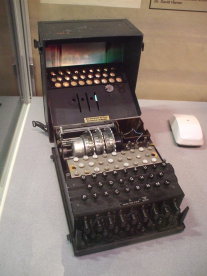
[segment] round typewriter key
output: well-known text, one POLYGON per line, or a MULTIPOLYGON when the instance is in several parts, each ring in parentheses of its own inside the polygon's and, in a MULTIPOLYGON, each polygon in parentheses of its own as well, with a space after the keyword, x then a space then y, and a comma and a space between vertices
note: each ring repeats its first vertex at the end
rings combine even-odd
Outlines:
POLYGON ((156 158, 152 158, 151 160, 153 163, 157 161, 157 159, 156 158))
POLYGON ((63 85, 61 83, 57 82, 56 81, 55 86, 57 88, 59 88, 63 85))
POLYGON ((95 166, 94 165, 94 162, 89 162, 88 166, 89 165, 91 167, 95 166))
POLYGON ((108 163, 110 163, 110 164, 114 162, 114 160, 110 158, 109 160, 108 158, 108 163))
POLYGON ((127 162, 125 162, 124 165, 124 167, 129 167, 129 163, 127 162))
POLYGON ((106 171, 109 171, 110 168, 107 166, 103 169, 106 171))
POLYGON ((96 199, 98 198, 98 194, 97 193, 93 193, 93 198, 96 199))
POLYGON ((112 83, 116 82, 115 81, 115 79, 113 78, 109 78, 109 82, 112 83))
POLYGON ((79 172, 77 171, 76 170, 74 174, 76 175, 74 176, 79 176, 79 172))
POLYGON ((89 158, 86 154, 84 157, 83 155, 83 160, 88 160, 89 158))
POLYGON ((123 161, 122 157, 119 157, 118 160, 118 162, 122 162, 123 161))
POLYGON ((105 84, 108 82, 106 78, 102 78, 104 79, 101 79, 101 81, 104 85, 105 84))
POLYGON ((114 184, 115 183, 111 180, 108 181, 110 182, 108 182, 110 186, 113 186, 114 184))
POLYGON ((134 182, 134 178, 132 177, 130 177, 129 180, 130 182, 134 182))
POLYGON ((91 79, 93 78, 93 75, 92 74, 88 74, 88 78, 91 79))
POLYGON ((165 174, 161 171, 161 173, 160 171, 158 175, 160 176, 158 177, 163 177, 164 175, 165 174))
POLYGON ((62 81, 62 77, 58 76, 60 77, 57 77, 58 82, 59 81, 62 81))
POLYGON ((99 181, 98 183, 98 187, 102 188, 103 187, 103 183, 99 181))
POLYGON ((83 68, 82 73, 86 73, 86 69, 85 71, 83 68))
POLYGON ((139 155, 137 155, 136 158, 139 159, 142 157, 139 155))
POLYGON ((116 80, 118 82, 122 82, 123 81, 121 77, 117 77, 116 80))
POLYGON ((81 80, 77 83, 80 83, 78 84, 82 86, 85 85, 85 81, 81 80))
POLYGON ((56 76, 56 73, 52 71, 52 72, 49 73, 53 76, 56 76))
POLYGON ((84 182, 86 180, 86 176, 84 175, 82 175, 81 178, 84 182))
POLYGON ((121 192, 117 189, 115 189, 114 193, 116 194, 114 195, 119 195, 120 193, 121 192))
POLYGON ((97 178, 97 175, 94 173, 92 173, 92 178, 95 179, 97 178))
POLYGON ((166 162, 162 162, 162 167, 166 167, 167 166, 166 162))
POLYGON ((103 172, 102 175, 105 179, 107 177, 107 173, 105 172, 103 172))
POLYGON ((144 159, 142 161, 143 164, 147 164, 148 162, 148 160, 144 159))
POLYGON ((154 174, 151 173, 149 176, 150 179, 153 179, 154 178, 154 174))
POLYGON ((98 159, 98 157, 95 153, 92 157, 94 159, 98 159))
POLYGON ((133 153, 136 151, 133 149, 131 149, 130 152, 133 153))
POLYGON ((58 71, 59 76, 60 75, 63 75, 63 72, 62 71, 58 71))
POLYGON ((140 175, 139 178, 139 180, 144 180, 144 175, 140 175))
POLYGON ((100 78, 101 76, 101 74, 100 73, 96 73, 95 76, 96 78, 100 78))
POLYGON ((126 154, 125 151, 121 151, 121 154, 124 155, 126 154))
POLYGON ((72 77, 74 80, 78 80, 78 76, 77 75, 73 75, 72 77))
POLYGON ((75 81, 71 81, 71 85, 73 86, 77 86, 77 82, 75 81))
POLYGON ((107 154, 105 153, 104 152, 102 156, 105 158, 107 157, 107 154))
POLYGON ((141 189, 139 185, 136 185, 135 188, 136 191, 139 191, 141 189))
POLYGON ((87 186, 88 190, 91 190, 92 189, 92 185, 88 184, 87 186))
POLYGON ((103 165, 104 164, 103 161, 99 161, 99 165, 103 165))
POLYGON ((112 156, 116 156, 117 154, 118 153, 114 151, 113 153, 112 151, 112 156))
POLYGON ((106 77, 104 78, 108 77, 108 74, 106 73, 101 74, 104 76, 102 77, 106 77))
POLYGON ((144 150, 144 148, 143 147, 139 147, 138 151, 139 150, 141 152, 145 151, 144 150))
POLYGON ((104 194, 105 197, 108 197, 109 195, 108 191, 105 191, 104 194))
POLYGON ((111 71, 110 76, 114 77, 116 75, 113 71, 112 73, 111 71))
POLYGON ((131 160, 133 158, 131 156, 127 156, 127 160, 131 160))
POLYGON ((160 187, 161 185, 159 181, 155 183, 155 187, 160 187))
POLYGON ((93 69, 89 69, 89 72, 93 73, 95 71, 93 69))
POLYGON ((76 70, 76 71, 73 72, 76 74, 78 74, 80 72, 76 70))
POLYGON ((100 80, 98 79, 94 79, 94 83, 96 84, 100 84, 100 80))
POLYGON ((115 169, 119 169, 119 166, 117 165, 114 166, 115 169))
POLYGON ((78 157, 74 157, 73 161, 76 162, 80 161, 79 160, 79 158, 78 157))
POLYGON ((87 77, 84 75, 80 75, 81 80, 82 79, 85 79, 87 77))
POLYGON ((107 72, 108 70, 108 68, 104 68, 104 71, 107 72))
POLYGON ((80 168, 84 168, 85 165, 82 163, 80 163, 78 164, 80 168))
POLYGON ((95 167, 94 170, 94 172, 98 173, 100 170, 100 168, 99 167, 95 167))
POLYGON ((169 180, 165 180, 164 184, 167 185, 171 184, 170 183, 170 181, 169 180))
POLYGON ((65 80, 69 81, 70 79, 70 77, 68 76, 63 77, 65 78, 65 80))
POLYGON ((97 68, 96 71, 99 72, 101 71, 100 68, 97 68))
POLYGON ((89 170, 85 170, 84 173, 86 174, 90 174, 90 171, 89 170))
POLYGON ((88 199, 87 195, 82 195, 81 198, 84 202, 85 201, 88 199))
POLYGON ((63 86, 65 87, 69 87, 69 82, 63 82, 63 86))
POLYGON ((52 83, 53 82, 56 82, 58 80, 55 78, 51 78, 52 83))
POLYGON ((69 76, 71 73, 71 71, 67 70, 66 71, 66 72, 69 76))
POLYGON ((87 78, 86 82, 88 85, 92 85, 93 84, 92 80, 88 79, 87 78))
POLYGON ((147 171, 148 170, 148 166, 144 165, 143 168, 144 171, 147 171))
POLYGON ((148 153, 146 153, 145 156, 148 157, 151 155, 148 153))

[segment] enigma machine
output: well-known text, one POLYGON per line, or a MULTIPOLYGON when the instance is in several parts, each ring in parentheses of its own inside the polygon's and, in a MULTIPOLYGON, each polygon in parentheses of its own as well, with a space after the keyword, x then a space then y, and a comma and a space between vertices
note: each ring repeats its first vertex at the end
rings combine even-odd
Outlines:
POLYGON ((135 89, 141 51, 143 50, 143 34, 127 20, 90 20, 84 21, 39 22, 39 41, 35 41, 35 47, 39 49, 40 54, 46 126, 34 121, 32 125, 41 127, 48 131, 49 138, 55 145, 52 149, 52 158, 55 164, 69 229, 68 239, 71 241, 75 255, 82 255, 159 237, 179 232, 184 229, 184 219, 188 210, 188 206, 182 212, 180 206, 185 194, 180 187, 172 165, 166 162, 162 157, 151 140, 149 131, 144 128, 143 122, 140 117, 141 113, 135 94, 135 89))

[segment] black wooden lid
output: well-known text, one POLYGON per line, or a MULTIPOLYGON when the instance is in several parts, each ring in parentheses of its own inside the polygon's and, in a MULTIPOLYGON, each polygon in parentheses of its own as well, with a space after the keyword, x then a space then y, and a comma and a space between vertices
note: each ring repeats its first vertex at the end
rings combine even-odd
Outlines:
POLYGON ((39 37, 40 43, 44 41, 58 40, 77 39, 89 38, 108 37, 127 36, 125 37, 136 36, 142 36, 142 33, 133 25, 126 19, 117 19, 111 20, 85 20, 63 21, 46 21, 38 23, 39 33, 39 37))

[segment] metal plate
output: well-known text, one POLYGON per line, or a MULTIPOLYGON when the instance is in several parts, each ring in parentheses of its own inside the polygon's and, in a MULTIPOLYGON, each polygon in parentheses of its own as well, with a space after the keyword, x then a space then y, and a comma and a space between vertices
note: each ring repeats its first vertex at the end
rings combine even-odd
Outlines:
POLYGON ((68 167, 72 178, 79 177, 82 175, 89 175, 93 173, 99 174, 99 173, 112 171, 115 170, 119 170, 136 167, 153 164, 159 163, 163 162, 159 155, 154 146, 150 146, 148 147, 140 147, 136 149, 127 150, 119 152, 114 152, 107 154, 89 156, 81 158, 74 158, 67 160, 68 167))

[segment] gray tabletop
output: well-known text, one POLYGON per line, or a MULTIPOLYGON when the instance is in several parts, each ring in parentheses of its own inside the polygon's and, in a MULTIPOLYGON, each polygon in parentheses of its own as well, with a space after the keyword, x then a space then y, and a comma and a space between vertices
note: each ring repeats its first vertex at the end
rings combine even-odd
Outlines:
POLYGON ((173 164, 180 184, 186 194, 182 207, 190 205, 190 211, 185 221, 186 227, 185 231, 179 234, 98 253, 81 257, 74 257, 71 245, 66 238, 68 230, 54 165, 50 158, 51 146, 46 135, 36 128, 32 128, 31 123, 32 119, 44 121, 42 98, 33 98, 16 161, 0 225, 0 276, 21 275, 56 276, 63 275, 104 276, 117 275, 121 276, 142 275, 184 275, 188 276, 193 275, 198 276, 207 275, 207 222, 206 218, 207 208, 206 200, 207 190, 207 168, 206 164, 207 156, 206 144, 200 148, 183 148, 175 145, 167 121, 173 113, 194 114, 200 121, 206 140, 207 134, 207 103, 165 101, 139 100, 142 111, 142 118, 145 123, 145 127, 150 130, 153 140, 163 157, 173 164))

